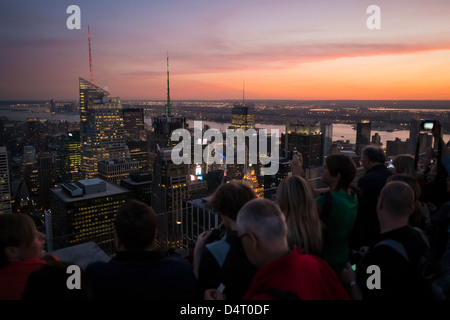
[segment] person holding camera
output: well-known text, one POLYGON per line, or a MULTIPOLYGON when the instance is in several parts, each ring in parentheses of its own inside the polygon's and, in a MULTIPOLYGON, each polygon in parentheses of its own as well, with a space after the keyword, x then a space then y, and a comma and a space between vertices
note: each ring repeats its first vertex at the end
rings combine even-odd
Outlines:
POLYGON ((243 181, 233 181, 222 185, 213 193, 208 203, 215 213, 220 215, 225 232, 223 236, 217 240, 217 235, 212 231, 206 231, 199 235, 194 252, 194 270, 198 279, 199 290, 202 295, 207 289, 218 288, 221 283, 224 287, 223 293, 231 300, 241 300, 247 290, 256 271, 256 267, 248 260, 242 247, 241 240, 237 237, 236 222, 239 210, 249 201, 256 198, 256 195, 252 188, 243 181), (210 240, 216 236, 215 242, 210 240))

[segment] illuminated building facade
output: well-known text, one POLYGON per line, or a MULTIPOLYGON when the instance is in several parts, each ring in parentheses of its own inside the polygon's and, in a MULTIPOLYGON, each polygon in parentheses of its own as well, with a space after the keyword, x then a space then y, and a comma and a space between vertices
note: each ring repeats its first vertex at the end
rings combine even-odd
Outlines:
POLYGON ((250 166, 243 178, 243 181, 249 184, 249 185, 255 192, 258 198, 259 197, 263 197, 264 195, 264 188, 260 186, 259 182, 258 184, 256 173, 254 169, 250 166))
POLYGON ((165 242, 169 243, 170 247, 182 247, 182 240, 180 236, 182 233, 182 217, 183 201, 189 197, 189 188, 188 184, 189 170, 189 165, 185 164, 174 164, 171 159, 171 148, 165 148, 157 151, 154 166, 154 172, 152 186, 153 191, 152 206, 157 214, 164 213, 164 220, 163 224, 165 229, 160 232, 168 235, 165 242), (169 234, 166 230, 171 230, 169 234))
POLYGON ((131 173, 139 172, 139 161, 134 161, 130 159, 126 159, 122 158, 123 159, 106 159, 99 162, 98 165, 99 178, 116 184, 120 185, 122 180, 126 178, 129 178, 131 173))
POLYGON ((51 208, 50 213, 46 219, 50 220, 51 230, 48 230, 47 242, 50 242, 49 246, 55 249, 59 249, 91 241, 93 241, 103 250, 108 254, 112 254, 115 252, 114 241, 113 226, 118 210, 126 201, 129 197, 129 191, 119 186, 97 178, 81 180, 76 183, 64 183, 60 187, 51 189, 51 208))
POLYGON ((11 201, 10 178, 9 173, 8 156, 6 146, 0 144, 0 214, 7 213, 11 213, 12 211, 11 201))
POLYGON ((81 154, 80 149, 81 145, 80 138, 80 131, 75 131, 73 132, 69 132, 67 138, 62 142, 61 146, 61 150, 62 182, 76 182, 82 178, 81 171, 81 154))
POLYGON ((104 159, 119 158, 126 158, 126 147, 124 133, 124 127, 122 115, 122 105, 119 98, 111 98, 109 93, 81 78, 80 79, 80 119, 81 141, 81 167, 83 175, 85 179, 93 178, 98 176, 98 162, 104 159))
POLYGON ((235 104, 232 109, 232 117, 231 121, 234 129, 242 129, 245 131, 251 128, 255 128, 255 108, 251 105, 239 104, 235 104))
MULTIPOLYGON (((232 115, 231 122, 233 130, 241 129, 245 132, 249 129, 255 129, 255 111, 253 105, 239 104, 235 104, 232 109, 232 115)), ((245 164, 239 164, 235 163, 226 165, 226 177, 227 181, 240 180, 244 178, 248 166, 249 160, 248 149, 248 140, 245 143, 246 154, 245 159, 245 164)), ((237 159, 236 148, 235 144, 235 154, 231 155, 225 155, 228 157, 234 157, 234 159, 237 159)))

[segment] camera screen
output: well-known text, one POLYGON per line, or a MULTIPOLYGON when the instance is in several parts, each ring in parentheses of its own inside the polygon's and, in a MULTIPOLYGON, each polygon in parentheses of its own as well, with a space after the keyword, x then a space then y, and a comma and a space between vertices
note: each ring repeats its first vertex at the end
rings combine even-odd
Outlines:
POLYGON ((425 122, 423 125, 424 129, 427 130, 432 130, 434 126, 434 123, 432 122, 425 122))

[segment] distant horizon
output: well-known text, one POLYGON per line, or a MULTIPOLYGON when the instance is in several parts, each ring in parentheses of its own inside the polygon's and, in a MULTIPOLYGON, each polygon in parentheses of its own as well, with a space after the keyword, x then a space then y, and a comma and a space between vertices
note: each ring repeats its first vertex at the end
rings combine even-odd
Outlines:
MULTIPOLYGON (((395 102, 450 102, 450 99, 246 99, 244 100, 234 99, 171 99, 171 103, 176 102, 231 102, 235 103, 264 102, 395 102)), ((8 99, 0 100, 0 105, 4 103, 41 103, 50 102, 53 98, 48 99, 8 99)), ((128 102, 132 101, 141 102, 167 102, 167 100, 161 99, 122 99, 119 97, 122 102, 128 102)), ((53 99, 58 102, 76 102, 80 99, 53 99)))

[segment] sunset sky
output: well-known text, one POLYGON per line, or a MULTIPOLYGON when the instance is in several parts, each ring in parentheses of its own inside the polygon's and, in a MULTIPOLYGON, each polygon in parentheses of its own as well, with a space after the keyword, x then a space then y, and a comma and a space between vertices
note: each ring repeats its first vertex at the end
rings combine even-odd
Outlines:
POLYGON ((91 35, 94 82, 122 99, 166 99, 166 53, 169 52, 171 93, 172 100, 195 99, 241 99, 244 80, 246 99, 410 99, 415 100, 450 99, 450 1, 446 0, 315 0, 207 0, 55 1, 1 0, 0 9, 0 100, 27 99, 78 99, 78 76, 89 80, 89 65, 87 29, 90 25, 91 35), (381 9, 381 30, 369 30, 366 25, 368 5, 377 4, 381 9), (67 30, 66 21, 70 15, 65 12, 69 5, 78 5, 81 10, 81 30, 67 30))

